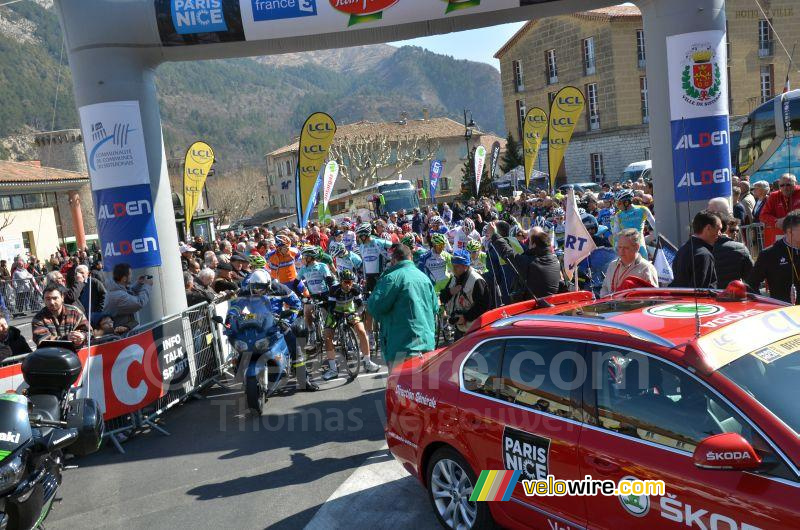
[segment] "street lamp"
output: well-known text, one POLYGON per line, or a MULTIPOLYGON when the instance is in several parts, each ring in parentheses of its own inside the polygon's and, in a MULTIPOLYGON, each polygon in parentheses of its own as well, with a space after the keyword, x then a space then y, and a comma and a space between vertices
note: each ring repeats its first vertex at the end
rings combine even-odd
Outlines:
MULTIPOLYGON (((471 139, 473 135, 473 130, 477 127, 472 116, 472 112, 468 109, 464 109, 464 121, 465 131, 464 136, 467 149, 467 153, 466 157, 467 161, 467 170, 466 175, 468 179, 473 172, 472 165, 470 163, 471 139), (467 121, 467 116, 469 112, 469 121, 467 121)), ((475 189, 475 197, 477 198, 479 194, 479 190, 475 189)), ((476 182, 474 177, 472 182, 476 182)))

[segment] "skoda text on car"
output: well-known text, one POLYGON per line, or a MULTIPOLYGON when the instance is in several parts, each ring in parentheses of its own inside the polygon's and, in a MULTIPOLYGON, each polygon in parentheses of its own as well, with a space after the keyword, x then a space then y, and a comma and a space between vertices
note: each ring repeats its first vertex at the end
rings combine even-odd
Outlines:
POLYGON ((684 528, 738 530, 800 528, 800 322, 800 308, 747 293, 739 281, 724 292, 637 288, 594 301, 588 293, 567 293, 545 299, 551 304, 528 302, 487 312, 463 339, 448 348, 406 361, 392 372, 387 389, 387 442, 396 459, 427 488, 439 521, 450 527, 479 528, 494 522, 509 528, 684 528), (481 470, 518 469, 522 479, 580 480, 589 475, 594 480, 664 480, 666 493, 660 496, 527 496, 520 482, 507 502, 469 502, 481 470))

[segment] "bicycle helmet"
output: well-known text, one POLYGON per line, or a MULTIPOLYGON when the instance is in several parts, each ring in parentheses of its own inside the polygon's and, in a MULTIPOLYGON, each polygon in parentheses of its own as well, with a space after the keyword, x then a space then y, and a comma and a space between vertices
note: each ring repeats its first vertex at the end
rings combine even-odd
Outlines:
POLYGON ((251 266, 256 269, 260 269, 266 267, 266 260, 260 255, 255 253, 250 255, 249 260, 251 266))
POLYGON ((445 235, 438 233, 434 233, 430 235, 431 245, 442 245, 442 246, 446 245, 446 239, 445 235))
POLYGON ((468 218, 466 218, 463 222, 463 229, 464 233, 468 235, 472 233, 475 229, 475 224, 473 220, 468 218))
POLYGON ((319 255, 319 251, 317 247, 315 246, 306 246, 302 248, 301 253, 302 257, 306 258, 307 257, 312 257, 316 259, 319 255))
POLYGON ((437 224, 444 224, 443 218, 437 215, 431 218, 429 223, 430 225, 437 224))
POLYGON ((347 249, 343 243, 335 242, 330 242, 328 249, 329 253, 332 257, 336 257, 343 256, 347 253, 347 249))
POLYGON ((634 192, 630 189, 623 189, 616 193, 615 200, 618 201, 622 201, 626 200, 628 201, 632 201, 634 197, 634 192))
POLYGON ((599 225, 597 219, 592 215, 587 213, 582 216, 581 219, 584 226, 588 229, 599 229, 599 225))
POLYGON ((356 279, 354 272, 348 269, 344 269, 346 270, 341 271, 339 275, 339 278, 341 282, 348 281, 355 281, 356 279))
POLYGON ((291 241, 289 237, 284 235, 278 235, 275 239, 275 247, 289 246, 291 245, 291 241))
POLYGON ((370 236, 372 233, 372 225, 369 223, 362 223, 356 228, 356 232, 357 236, 370 236))
POLYGON ((408 248, 413 250, 413 249, 415 245, 415 238, 413 234, 408 234, 401 238, 400 243, 403 244, 408 247, 408 248))
POLYGON ((481 244, 479 241, 475 240, 469 240, 466 244, 466 248, 469 252, 473 252, 480 251, 481 249, 481 244))
POLYGON ((555 208, 552 213, 553 217, 562 217, 565 215, 565 211, 561 208, 555 208))

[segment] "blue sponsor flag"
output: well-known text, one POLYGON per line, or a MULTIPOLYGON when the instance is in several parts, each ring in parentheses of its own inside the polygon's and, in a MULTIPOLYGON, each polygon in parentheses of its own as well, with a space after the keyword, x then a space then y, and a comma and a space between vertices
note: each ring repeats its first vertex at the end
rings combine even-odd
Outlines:
POLYGON ((717 197, 730 197, 732 188, 731 181, 732 174, 729 135, 728 115, 721 115, 677 120, 671 121, 671 133, 673 156, 673 167, 675 191, 675 202, 681 202, 706 200, 717 197))
POLYGON ((443 172, 443 162, 440 160, 432 160, 430 167, 430 195, 431 199, 435 198, 438 182, 443 172))
POLYGON ((117 263, 126 263, 135 269, 161 265, 160 249, 153 211, 153 203, 149 184, 136 185, 94 190, 93 195, 98 222, 98 232, 101 243, 104 269, 109 272, 117 263))

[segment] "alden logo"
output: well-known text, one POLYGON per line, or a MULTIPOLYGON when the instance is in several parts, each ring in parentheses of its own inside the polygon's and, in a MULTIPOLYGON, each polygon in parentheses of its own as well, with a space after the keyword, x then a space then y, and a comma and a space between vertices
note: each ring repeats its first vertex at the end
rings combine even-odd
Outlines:
POLYGON ((144 254, 150 252, 158 252, 158 241, 153 237, 145 237, 131 240, 126 240, 115 242, 110 242, 105 245, 104 254, 107 257, 112 257, 127 256, 133 254, 144 254))
POLYGON ((19 443, 20 437, 21 435, 12 431, 4 432, 0 432, 0 441, 8 442, 13 443, 19 443))
POLYGON ((130 216, 147 215, 152 213, 152 206, 149 200, 138 200, 125 203, 120 202, 109 204, 104 204, 100 206, 98 213, 98 220, 106 220, 126 217, 130 216))
POLYGON ((701 132, 697 134, 688 134, 682 135, 674 149, 676 150, 685 149, 693 149, 727 145, 729 142, 729 134, 727 130, 718 130, 710 132, 701 132))

